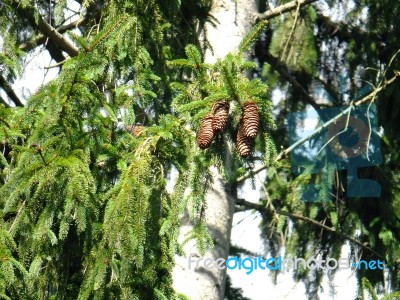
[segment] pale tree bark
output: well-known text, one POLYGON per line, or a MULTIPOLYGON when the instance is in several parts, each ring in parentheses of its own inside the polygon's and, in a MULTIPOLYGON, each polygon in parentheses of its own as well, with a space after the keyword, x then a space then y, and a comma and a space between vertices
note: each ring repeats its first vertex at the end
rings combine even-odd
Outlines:
MULTIPOLYGON (((224 299, 226 276, 226 269, 208 268, 201 267, 206 259, 211 259, 215 261, 219 258, 227 259, 229 254, 231 229, 234 210, 234 200, 236 196, 236 185, 226 182, 214 166, 211 170, 213 177, 213 182, 207 191, 206 198, 205 220, 209 231, 214 241, 215 247, 206 251, 205 255, 201 257, 196 251, 195 241, 186 244, 184 248, 186 257, 175 256, 176 266, 173 273, 174 287, 177 292, 185 295, 194 300, 213 300, 224 299)), ((226 0, 215 0, 210 14, 220 22, 214 27, 208 24, 205 32, 212 49, 207 50, 205 58, 206 63, 214 63, 218 58, 222 58, 228 53, 237 51, 239 43, 254 24, 257 13, 257 2, 253 0, 240 1, 226 0)), ((182 221, 179 241, 181 242, 192 227, 186 215, 182 221)), ((227 172, 232 172, 231 151, 226 150, 224 166, 227 172)), ((225 149, 231 149, 232 145, 228 145, 225 149)))

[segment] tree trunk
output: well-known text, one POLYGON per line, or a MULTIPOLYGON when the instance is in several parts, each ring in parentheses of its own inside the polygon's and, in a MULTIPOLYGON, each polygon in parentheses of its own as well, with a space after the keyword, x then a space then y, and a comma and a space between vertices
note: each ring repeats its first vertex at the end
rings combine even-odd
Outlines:
MULTIPOLYGON (((177 292, 185 295, 194 300, 213 300, 224 299, 226 276, 226 268, 221 269, 215 268, 204 268, 204 263, 207 258, 215 261, 219 258, 227 259, 229 254, 231 229, 234 210, 234 199, 236 199, 236 185, 225 181, 214 166, 211 171, 213 175, 214 183, 209 187, 206 197, 205 218, 209 232, 214 241, 214 248, 207 250, 203 258, 196 252, 195 241, 186 244, 184 248, 186 257, 175 256, 176 266, 173 273, 174 287, 177 292)), ((206 30, 206 36, 212 48, 207 50, 205 58, 206 63, 213 63, 219 58, 223 58, 227 53, 237 51, 239 44, 252 25, 258 11, 256 1, 215 0, 210 14, 220 22, 214 27, 208 24, 206 30)), ((179 242, 183 241, 184 236, 192 229, 188 216, 183 216, 179 242)), ((224 166, 227 173, 231 173, 232 169, 231 157, 231 150, 226 151, 224 166)), ((225 149, 231 149, 232 145, 228 145, 225 149)))

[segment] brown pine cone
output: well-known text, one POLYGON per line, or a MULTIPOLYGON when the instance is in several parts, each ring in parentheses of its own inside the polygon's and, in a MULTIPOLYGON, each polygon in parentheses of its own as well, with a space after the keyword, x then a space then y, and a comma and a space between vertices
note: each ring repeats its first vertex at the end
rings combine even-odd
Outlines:
POLYGON ((243 118, 240 123, 237 135, 236 142, 236 147, 238 152, 241 157, 247 157, 251 153, 253 145, 254 139, 255 138, 247 137, 244 133, 244 125, 243 118))
POLYGON ((144 126, 142 125, 133 125, 131 131, 131 132, 135 137, 139 137, 142 134, 144 126))
POLYGON ((205 149, 209 147, 214 137, 214 134, 212 126, 213 117, 212 113, 205 116, 205 117, 202 121, 197 137, 197 143, 200 148, 201 149, 205 149))
POLYGON ((243 118, 242 116, 243 123, 243 130, 244 128, 243 134, 247 137, 251 138, 255 138, 257 134, 260 120, 259 119, 258 108, 255 102, 251 101, 249 101, 243 104, 243 118))
POLYGON ((215 134, 216 133, 222 132, 224 131, 227 124, 229 111, 229 102, 225 101, 219 101, 214 104, 213 107, 212 111, 213 115, 212 128, 215 134))

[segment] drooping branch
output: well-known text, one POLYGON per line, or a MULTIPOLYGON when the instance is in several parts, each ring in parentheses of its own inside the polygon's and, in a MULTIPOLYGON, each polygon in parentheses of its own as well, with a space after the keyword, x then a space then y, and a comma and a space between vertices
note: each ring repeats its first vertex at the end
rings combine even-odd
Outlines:
POLYGON ((279 6, 273 9, 267 11, 263 13, 258 14, 257 19, 258 20, 268 20, 287 12, 294 10, 299 6, 300 7, 310 4, 319 0, 295 0, 279 6))
MULTIPOLYGON (((374 250, 358 240, 352 237, 342 233, 336 229, 332 227, 327 226, 324 224, 304 216, 289 212, 277 209, 274 209, 273 212, 277 214, 287 216, 293 220, 302 221, 314 226, 316 226, 335 234, 351 242, 372 253, 383 260, 386 261, 386 259, 382 255, 378 253, 374 250)), ((252 209, 256 210, 261 213, 270 213, 270 209, 262 204, 249 202, 243 199, 237 199, 236 204, 242 206, 246 207, 248 209, 252 209)))
MULTIPOLYGON (((20 107, 24 106, 20 99, 19 98, 15 93, 13 89, 1 74, 0 77, 0 86, 5 92, 9 98, 13 101, 16 106, 20 106, 20 107)), ((5 104, 8 106, 10 106, 6 103, 2 103, 5 104)))
POLYGON ((12 1, 12 6, 18 14, 21 17, 27 20, 34 29, 38 29, 44 36, 48 38, 57 45, 71 57, 77 56, 79 52, 79 49, 73 45, 60 34, 57 30, 44 20, 37 10, 32 6, 28 5, 24 6, 18 1, 12 1))

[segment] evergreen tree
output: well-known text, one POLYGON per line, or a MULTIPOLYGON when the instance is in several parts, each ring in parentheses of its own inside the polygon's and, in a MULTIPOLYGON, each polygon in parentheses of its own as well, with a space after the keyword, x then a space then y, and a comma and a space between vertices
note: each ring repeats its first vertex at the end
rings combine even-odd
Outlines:
MULTIPOLYGON (((230 1, 192 0, 176 1, 2 0, 0 15, 0 141, 0 299, 172 299, 189 297, 174 290, 172 274, 176 255, 189 255, 184 245, 194 241, 200 255, 216 249, 211 255, 248 254, 245 250, 230 246, 231 216, 236 211, 249 209, 261 212, 267 255, 276 255, 284 248, 286 256, 309 257, 319 252, 324 257, 340 258, 341 246, 349 241, 353 260, 361 259, 382 259, 387 272, 357 270, 359 300, 386 294, 385 299, 395 298, 400 285, 398 259, 400 237, 398 212, 399 190, 399 135, 396 122, 400 111, 398 72, 399 29, 396 23, 400 3, 383 1, 326 1, 304 0, 253 4, 230 1), (361 178, 378 178, 382 188, 381 198, 346 197, 346 171, 329 170, 331 175, 294 175, 290 170, 289 143, 284 122, 287 113, 311 107, 316 109, 343 106, 352 107, 362 103, 376 103, 382 134, 381 143, 383 162, 380 166, 362 169, 361 178), (38 49, 47 50, 59 71, 58 76, 29 97, 22 98, 13 86, 14 81, 24 73, 24 58, 38 49), (268 166, 268 174, 260 202, 255 204, 237 198, 237 190, 244 181, 268 166), (219 15, 221 7, 238 17, 232 25, 239 30, 236 41, 222 47, 210 32, 215 26, 226 37, 230 22, 219 15), (325 181, 322 202, 303 202, 297 191, 303 184, 325 181), (286 97, 272 114, 272 91, 278 87, 286 97), (192 223, 183 244, 178 241, 183 215, 192 223), (172 169, 178 171, 172 193, 167 192, 167 182, 172 169), (330 102, 317 101, 317 89, 330 94, 330 102), (338 13, 338 19, 323 13, 323 5, 338 13), (222 191, 223 196, 210 196, 210 191, 222 191), (365 81, 369 87, 359 94, 360 88, 365 81), (254 169, 255 162, 262 162, 263 168, 254 169), (72 1, 79 7, 79 12, 71 9, 72 1)), ((294 278, 305 283, 309 299, 317 299, 323 271, 298 269, 294 278)), ((204 291, 203 299, 223 299, 226 273, 216 273, 215 291, 204 291)), ((242 298, 227 280, 226 296, 237 299, 242 298)))

